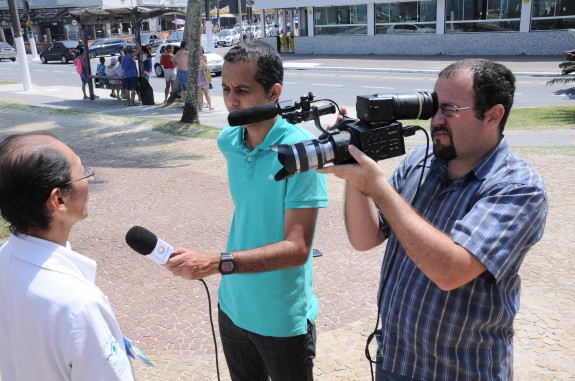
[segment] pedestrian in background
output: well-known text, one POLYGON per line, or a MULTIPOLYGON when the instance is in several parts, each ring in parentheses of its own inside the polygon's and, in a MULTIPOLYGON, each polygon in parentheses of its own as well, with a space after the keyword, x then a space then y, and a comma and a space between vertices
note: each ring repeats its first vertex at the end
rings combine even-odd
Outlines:
POLYGON ((118 61, 116 57, 112 57, 109 65, 106 67, 105 72, 107 77, 117 77, 115 78, 108 78, 108 83, 111 90, 110 97, 115 98, 119 100, 121 99, 121 94, 120 94, 122 87, 123 82, 121 78, 121 73, 122 72, 118 73, 118 61))
POLYGON ((186 102, 188 75, 188 65, 189 47, 187 41, 181 41, 180 48, 176 54, 171 58, 177 67, 177 76, 179 83, 181 91, 181 99, 182 103, 186 102))
POLYGON ((138 88, 138 70, 136 60, 141 51, 141 47, 140 43, 136 39, 136 51, 133 50, 132 46, 128 45, 125 48, 125 53, 121 61, 121 65, 123 70, 123 80, 124 88, 127 92, 127 100, 126 105, 131 106, 136 106, 135 99, 138 88))
POLYGON ((87 73, 85 61, 84 49, 81 47, 77 47, 75 51, 76 55, 74 59, 74 63, 76 67, 76 71, 80 77, 82 86, 83 97, 84 101, 89 99, 86 92, 86 86, 88 78, 87 77, 87 73))
POLYGON ((149 82, 150 75, 152 74, 152 54, 147 46, 142 46, 143 71, 143 77, 149 82))
POLYGON ((100 58, 99 56, 99 63, 98 63, 96 72, 97 76, 96 83, 97 83, 97 87, 101 87, 104 88, 107 84, 106 78, 104 78, 106 75, 105 71, 106 69, 105 61, 105 57, 101 56, 100 58))
POLYGON ((200 62, 198 86, 199 89, 198 94, 198 106, 199 110, 203 110, 203 99, 205 95, 208 107, 208 110, 214 110, 210 93, 211 77, 211 71, 207 63, 207 59, 203 46, 200 46, 199 52, 200 54, 200 62))
POLYGON ((164 70, 165 86, 165 98, 164 103, 166 103, 168 99, 170 93, 170 89, 173 88, 174 82, 176 79, 177 73, 177 69, 175 64, 173 60, 174 45, 167 45, 166 49, 162 54, 160 58, 160 62, 164 70))

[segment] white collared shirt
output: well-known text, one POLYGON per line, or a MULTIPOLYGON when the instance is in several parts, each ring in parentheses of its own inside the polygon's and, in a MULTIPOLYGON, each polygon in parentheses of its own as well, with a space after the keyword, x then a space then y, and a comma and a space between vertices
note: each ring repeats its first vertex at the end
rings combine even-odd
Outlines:
POLYGON ((0 372, 3 380, 26 380, 61 381, 65 380, 106 381, 116 380, 127 381, 134 380, 131 364, 125 352, 123 336, 108 299, 94 283, 96 271, 96 262, 71 250, 69 242, 66 248, 52 242, 25 235, 11 235, 8 240, 0 249, 0 372))

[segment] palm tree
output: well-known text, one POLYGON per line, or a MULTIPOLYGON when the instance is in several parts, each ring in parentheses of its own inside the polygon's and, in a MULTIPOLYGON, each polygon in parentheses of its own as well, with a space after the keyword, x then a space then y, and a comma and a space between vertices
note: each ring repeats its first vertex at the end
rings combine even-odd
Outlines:
MULTIPOLYGON (((571 60, 566 61, 559 64, 559 68, 562 69, 562 77, 555 78, 547 82, 546 85, 564 84, 575 83, 575 50, 571 51, 571 57, 565 57, 571 60)), ((575 29, 570 29, 569 32, 571 35, 575 37, 575 29)))

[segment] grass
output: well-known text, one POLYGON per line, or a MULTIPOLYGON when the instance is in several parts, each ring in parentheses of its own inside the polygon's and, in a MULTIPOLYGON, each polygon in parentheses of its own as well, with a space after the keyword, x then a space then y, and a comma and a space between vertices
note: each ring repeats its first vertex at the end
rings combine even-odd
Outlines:
MULTIPOLYGON (((544 107, 522 108, 512 109, 504 130, 540 130, 575 129, 575 104, 571 106, 558 106, 544 107)), ((428 128, 429 123, 422 122, 421 120, 400 120, 405 126, 413 124, 428 128)))
POLYGON ((8 237, 9 233, 8 225, 0 216, 0 240, 2 240, 8 237))
MULTIPOLYGON (((147 125, 150 125, 154 131, 165 133, 176 136, 202 138, 207 139, 216 139, 221 129, 202 124, 188 124, 175 121, 166 121, 152 120, 143 122, 147 125)), ((141 118, 126 116, 117 116, 72 109, 61 109, 21 104, 0 102, 0 107, 16 110, 36 110, 53 115, 75 116, 78 115, 87 115, 98 118, 109 118, 132 122, 142 122, 141 118)))
MULTIPOLYGON (((575 105, 570 106, 558 106, 523 108, 512 109, 511 113, 505 127, 506 130, 545 130, 568 129, 575 129, 575 105)), ((199 123, 201 124, 186 124, 175 121, 161 121, 156 120, 145 122, 152 126, 154 131, 165 133, 177 136, 202 138, 209 139, 215 139, 221 129, 199 123)), ((118 118, 123 120, 138 121, 142 119, 126 116, 113 116, 106 114, 100 114, 84 111, 69 109, 59 109, 29 105, 0 102, 0 106, 13 109, 22 110, 38 109, 45 113, 57 115, 88 115, 103 118, 118 118)), ((426 128, 429 128, 429 122, 418 120, 410 120, 402 119, 401 122, 404 126, 413 125, 419 125, 426 128)))
POLYGON ((175 121, 171 121, 167 122, 154 122, 154 129, 152 130, 176 136, 190 137, 208 139, 216 139, 221 129, 215 128, 204 124, 182 123, 175 121))

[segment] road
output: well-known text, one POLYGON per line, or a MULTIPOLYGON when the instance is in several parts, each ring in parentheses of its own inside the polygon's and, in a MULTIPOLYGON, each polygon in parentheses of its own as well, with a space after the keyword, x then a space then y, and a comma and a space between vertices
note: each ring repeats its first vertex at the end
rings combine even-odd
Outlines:
MULTIPOLYGON (((419 91, 432 91, 436 78, 436 74, 408 73, 387 73, 363 71, 330 71, 308 68, 304 70, 286 70, 284 78, 284 92, 281 100, 298 99, 303 94, 311 92, 315 95, 316 99, 329 98, 341 105, 354 106, 358 95, 389 93, 413 93, 419 91)), ((517 76, 516 98, 514 107, 532 107, 562 105, 573 105, 573 100, 566 94, 564 86, 546 86, 547 77, 537 77, 517 76)), ((40 86, 51 86, 55 85, 80 86, 80 81, 73 65, 54 62, 42 64, 38 61, 28 60, 32 82, 40 86)), ((18 62, 12 62, 2 61, 0 65, 0 81, 19 81, 21 77, 20 66, 18 62)), ((150 82, 155 91, 161 91, 165 85, 164 79, 155 76, 151 76, 150 82)), ((217 96, 222 96, 221 83, 221 77, 214 77, 214 88, 211 93, 217 96)), ((229 48, 217 48, 215 52, 223 56, 229 48)), ((99 60, 91 59, 92 71, 94 73, 99 60)), ((107 63, 112 56, 106 56, 107 63)))

